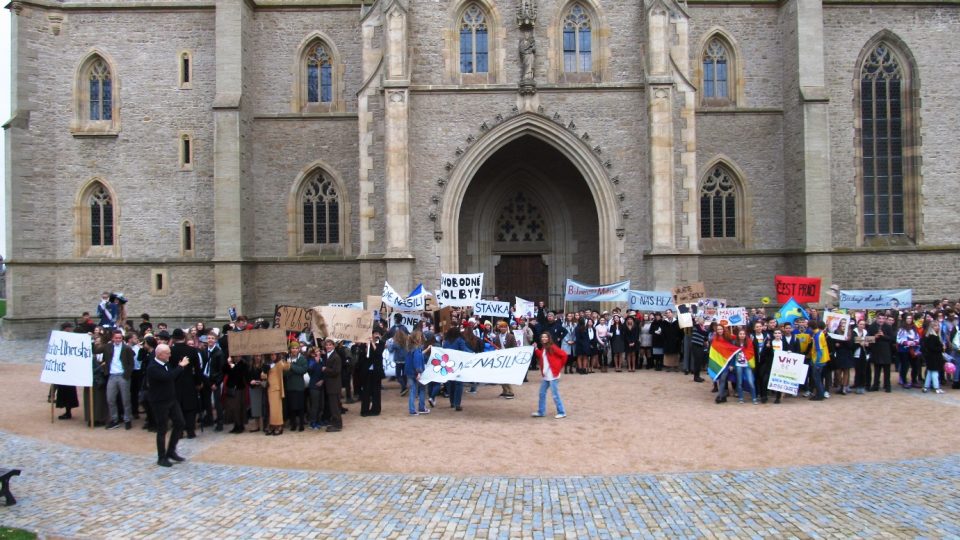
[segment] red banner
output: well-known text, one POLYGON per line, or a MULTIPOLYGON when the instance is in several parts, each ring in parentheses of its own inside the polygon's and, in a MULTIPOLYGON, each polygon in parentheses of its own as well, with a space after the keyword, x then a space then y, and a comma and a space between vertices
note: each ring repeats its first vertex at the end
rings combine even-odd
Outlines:
POLYGON ((789 276, 777 275, 775 278, 775 285, 778 303, 784 304, 792 297, 799 303, 818 303, 820 300, 821 278, 815 277, 789 276))

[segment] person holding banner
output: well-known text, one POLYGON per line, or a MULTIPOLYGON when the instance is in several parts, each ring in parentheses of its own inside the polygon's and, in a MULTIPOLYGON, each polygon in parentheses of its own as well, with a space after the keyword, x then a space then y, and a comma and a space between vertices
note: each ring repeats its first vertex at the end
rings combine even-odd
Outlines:
MULTIPOLYGON (((453 326, 445 332, 442 344, 442 348, 457 350, 470 353, 479 352, 470 348, 465 340, 458 327, 453 326)), ((451 409, 452 407, 457 411, 462 411, 463 381, 450 381, 447 383, 451 409)), ((469 329, 465 328, 462 334, 472 334, 469 329)))
POLYGON ((542 380, 539 392, 538 411, 533 413, 531 417, 544 417, 546 412, 546 392, 549 387, 557 410, 556 419, 561 419, 567 416, 558 388, 559 380, 564 367, 567 362, 567 354, 557 346, 549 332, 544 332, 540 335, 539 346, 535 353, 539 357, 541 369, 542 380))
POLYGON ((431 410, 426 408, 426 388, 419 380, 425 368, 426 347, 428 349, 423 333, 420 328, 415 328, 408 338, 402 352, 406 357, 406 373, 408 385, 411 391, 408 397, 409 414, 413 416, 429 414, 431 410), (415 408, 417 399, 419 399, 418 408, 415 408))
POLYGON ((740 349, 736 354, 733 361, 736 374, 736 387, 739 403, 744 403, 743 398, 743 383, 745 382, 750 385, 750 390, 753 404, 759 404, 757 393, 757 386, 754 374, 755 361, 756 356, 752 340, 748 337, 746 329, 740 328, 737 332, 733 345, 740 349))
MULTIPOLYGON (((509 325, 504 321, 499 321, 496 328, 496 332, 490 341, 495 349, 501 350, 502 349, 514 348, 518 346, 516 339, 513 334, 509 331, 509 325)), ((510 400, 515 398, 512 385, 508 384, 501 384, 502 392, 499 397, 510 400)))

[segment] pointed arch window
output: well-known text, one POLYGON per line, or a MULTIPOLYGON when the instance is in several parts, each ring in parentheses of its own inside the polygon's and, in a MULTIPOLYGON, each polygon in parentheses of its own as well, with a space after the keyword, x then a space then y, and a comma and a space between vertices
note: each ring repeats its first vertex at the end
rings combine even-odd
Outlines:
POLYGON ((488 61, 489 57, 488 24, 488 15, 478 3, 471 3, 464 11, 461 17, 459 25, 460 43, 459 51, 460 61, 460 73, 467 74, 487 73, 489 69, 488 61))
POLYGON ((702 86, 703 98, 709 102, 728 102, 731 96, 730 85, 730 57, 729 48, 721 39, 714 37, 708 43, 704 52, 702 60, 703 77, 702 86))
POLYGON ((859 79, 860 139, 862 178, 862 222, 864 238, 869 242, 878 238, 885 238, 895 241, 897 237, 906 238, 910 232, 907 202, 909 179, 906 169, 908 165, 905 154, 906 115, 911 107, 906 91, 906 73, 904 64, 887 43, 881 42, 873 47, 866 56, 861 67, 859 79))
POLYGON ((581 4, 577 3, 572 6, 563 19, 563 62, 564 72, 570 73, 583 72, 591 72, 593 68, 592 55, 592 43, 591 20, 588 13, 581 4))
POLYGON ((113 67, 107 58, 97 53, 92 53, 81 63, 77 72, 74 92, 75 104, 75 114, 71 129, 75 136, 91 135, 95 136, 116 135, 119 131, 118 81, 113 67))
POLYGON ((738 241, 740 234, 739 220, 740 216, 740 199, 735 178, 729 170, 719 165, 712 168, 702 183, 700 190, 700 236, 702 240, 709 240, 738 241))
POLYGON ((90 223, 89 233, 91 246, 114 246, 114 219, 113 202, 107 188, 98 182, 91 189, 87 199, 89 209, 90 223))
POLYGON ((495 238, 497 242, 541 242, 546 241, 546 232, 545 221, 539 208, 528 199, 521 191, 513 196, 504 207, 496 223, 496 229, 495 238))
POLYGON ((333 99, 333 73, 331 56, 325 44, 321 42, 316 42, 308 49, 306 57, 306 68, 307 100, 308 104, 323 103, 331 103, 333 99))
POLYGON ((309 178, 306 183, 301 195, 302 223, 302 242, 304 246, 314 246, 339 244, 341 235, 340 226, 340 198, 332 179, 319 172, 309 178))
POLYGON ((89 120, 94 121, 104 120, 108 121, 112 119, 112 79, 109 67, 103 59, 97 59, 91 66, 88 77, 89 83, 89 120))

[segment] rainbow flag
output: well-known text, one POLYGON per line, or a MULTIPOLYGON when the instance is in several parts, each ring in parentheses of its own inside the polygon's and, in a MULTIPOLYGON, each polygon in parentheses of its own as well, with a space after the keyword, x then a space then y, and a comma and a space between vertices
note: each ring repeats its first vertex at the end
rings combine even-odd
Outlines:
POLYGON ((721 337, 717 337, 713 341, 709 350, 707 371, 712 379, 716 380, 735 354, 740 351, 740 347, 734 345, 721 337))

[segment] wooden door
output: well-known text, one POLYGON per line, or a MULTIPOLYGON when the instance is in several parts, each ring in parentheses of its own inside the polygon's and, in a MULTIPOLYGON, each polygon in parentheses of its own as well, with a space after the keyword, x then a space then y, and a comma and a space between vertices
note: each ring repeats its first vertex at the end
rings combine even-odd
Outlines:
POLYGON ((502 255, 495 271, 496 288, 496 294, 501 301, 514 302, 514 297, 518 296, 527 300, 548 302, 548 268, 540 255, 502 255))

